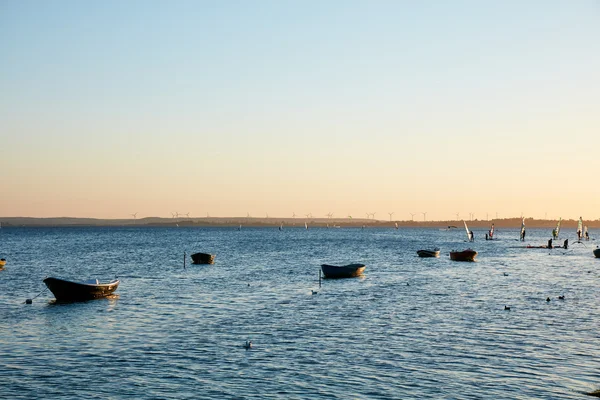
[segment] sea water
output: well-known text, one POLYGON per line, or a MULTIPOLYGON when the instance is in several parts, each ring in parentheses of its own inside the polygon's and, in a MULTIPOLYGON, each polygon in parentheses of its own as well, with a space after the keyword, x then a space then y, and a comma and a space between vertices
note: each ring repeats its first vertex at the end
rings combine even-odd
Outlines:
POLYGON ((551 230, 527 229, 527 242, 518 242, 518 230, 497 230, 498 240, 484 241, 484 231, 475 231, 476 242, 467 244, 465 230, 345 228, 336 229, 272 228, 181 228, 175 227, 1 228, 0 253, 8 262, 0 277, 0 398, 15 399, 137 399, 346 399, 350 398, 381 399, 581 399, 584 393, 600 388, 600 260, 593 257, 594 240, 577 244, 574 230, 562 230, 560 243, 569 237, 570 249, 524 249, 525 244, 546 245, 551 230), (77 280, 93 278, 122 280, 114 297, 79 303, 58 304, 42 282, 48 276, 77 280), (358 263, 367 264, 363 278, 318 281, 320 264, 358 263), (476 263, 451 262, 447 252, 471 247, 479 252, 476 263), (215 265, 191 265, 189 255, 194 252, 216 253, 215 265), (417 249, 440 247, 440 258, 417 258, 417 249), (243 347, 248 339, 254 344, 249 351, 243 347), (23 302, 37 295, 29 306, 23 302))

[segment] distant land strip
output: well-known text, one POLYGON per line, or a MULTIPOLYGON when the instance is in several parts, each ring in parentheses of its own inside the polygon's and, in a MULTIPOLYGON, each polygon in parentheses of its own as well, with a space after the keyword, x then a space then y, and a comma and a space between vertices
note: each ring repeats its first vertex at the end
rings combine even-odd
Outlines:
MULTIPOLYGON (((60 217, 45 218, 27 217, 0 217, 0 229, 12 227, 94 227, 99 226, 116 227, 151 226, 162 227, 176 226, 183 227, 237 227, 241 226, 250 227, 298 227, 304 228, 305 223, 310 227, 387 227, 409 228, 414 227, 451 228, 464 229, 463 220, 455 221, 413 221, 409 220, 395 221, 371 219, 347 218, 284 218, 222 217, 187 218, 170 218, 150 217, 135 219, 107 219, 60 217)), ((492 223, 497 228, 510 228, 519 229, 521 225, 521 217, 503 219, 466 221, 470 229, 489 229, 492 223)), ((558 220, 549 220, 526 218, 525 222, 526 228, 554 228, 558 220)), ((576 228, 578 220, 562 220, 561 228, 576 228)), ((600 219, 583 221, 589 229, 600 228, 600 219)))

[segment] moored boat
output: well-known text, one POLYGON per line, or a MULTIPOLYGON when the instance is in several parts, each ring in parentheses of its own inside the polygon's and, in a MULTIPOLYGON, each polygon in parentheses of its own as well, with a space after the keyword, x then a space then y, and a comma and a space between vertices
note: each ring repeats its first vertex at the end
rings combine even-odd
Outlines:
POLYGON ((326 278, 347 278, 360 276, 364 271, 366 267, 364 264, 351 264, 343 266, 337 266, 325 264, 322 264, 321 267, 323 273, 326 278))
POLYGON ((206 253, 195 253, 191 255, 191 256, 193 264, 212 264, 214 263, 215 255, 206 253))
POLYGON ((479 254, 475 251, 471 249, 465 249, 467 250, 459 251, 451 251, 450 254, 450 259, 454 261, 475 261, 475 257, 479 254))
POLYGON ((427 258, 428 257, 439 257, 440 251, 438 248, 436 248, 432 250, 425 249, 419 250, 418 249, 417 253, 419 257, 427 258))
POLYGON ((43 281, 53 294, 58 301, 83 301, 105 297, 111 295, 117 288, 120 282, 118 279, 103 283, 100 282, 96 279, 80 282, 76 282, 50 277, 43 281))
POLYGON ((4 267, 6 264, 6 260, 3 258, 1 258, 0 261, 0 268, 4 267))
POLYGON ((597 248, 593 250, 593 253, 596 258, 600 258, 600 248, 597 248))

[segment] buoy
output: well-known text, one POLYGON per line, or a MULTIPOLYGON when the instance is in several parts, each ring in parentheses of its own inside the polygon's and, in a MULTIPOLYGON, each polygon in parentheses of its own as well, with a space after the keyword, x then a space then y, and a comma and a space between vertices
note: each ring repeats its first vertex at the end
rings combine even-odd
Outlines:
POLYGON ((548 296, 546 300, 548 302, 550 302, 550 298, 548 296))

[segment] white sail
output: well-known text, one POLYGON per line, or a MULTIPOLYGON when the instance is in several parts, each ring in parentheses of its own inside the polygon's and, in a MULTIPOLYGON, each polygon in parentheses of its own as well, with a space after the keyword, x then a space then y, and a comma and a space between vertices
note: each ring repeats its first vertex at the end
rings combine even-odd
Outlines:
POLYGON ((582 228, 583 224, 582 222, 582 218, 581 216, 578 222, 578 225, 577 230, 578 240, 581 239, 583 231, 582 228))
POLYGON ((559 237, 561 221, 561 219, 560 217, 556 227, 553 231, 553 237, 554 239, 558 239, 559 237))
POLYGON ((520 234, 520 239, 523 240, 524 240, 525 228, 525 221, 524 223, 525 218, 523 216, 522 221, 522 222, 520 234))
POLYGON ((493 225, 492 223, 491 228, 489 232, 489 236, 491 240, 492 239, 494 234, 494 223, 493 225))
POLYGON ((307 223, 305 221, 305 229, 308 229, 307 223))
POLYGON ((467 222, 463 220, 463 221, 465 228, 467 236, 467 240, 470 241, 471 237, 470 232, 466 223, 467 222))

